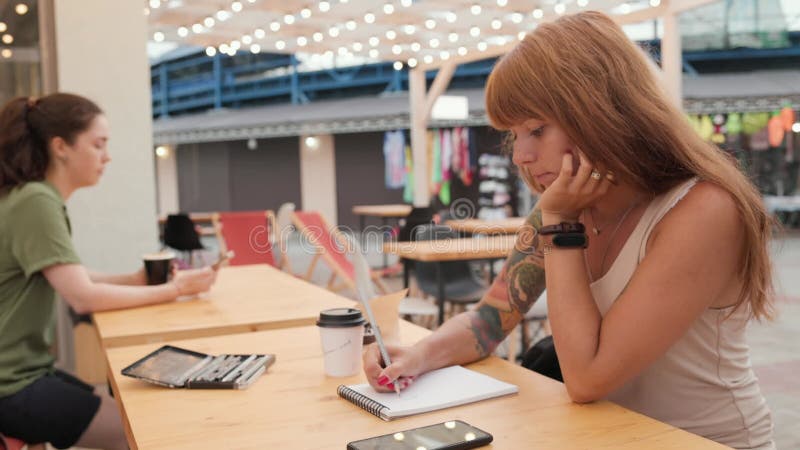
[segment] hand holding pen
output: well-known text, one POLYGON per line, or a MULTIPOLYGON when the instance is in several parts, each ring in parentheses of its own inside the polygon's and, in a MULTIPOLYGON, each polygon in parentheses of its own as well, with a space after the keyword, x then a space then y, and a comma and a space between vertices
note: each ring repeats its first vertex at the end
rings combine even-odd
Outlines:
POLYGON ((423 358, 417 355, 414 348, 389 345, 385 346, 391 361, 388 365, 383 365, 383 358, 377 345, 371 345, 366 348, 363 357, 364 367, 368 381, 375 390, 382 392, 393 391, 397 392, 406 388, 413 383, 416 377, 423 372, 423 358))

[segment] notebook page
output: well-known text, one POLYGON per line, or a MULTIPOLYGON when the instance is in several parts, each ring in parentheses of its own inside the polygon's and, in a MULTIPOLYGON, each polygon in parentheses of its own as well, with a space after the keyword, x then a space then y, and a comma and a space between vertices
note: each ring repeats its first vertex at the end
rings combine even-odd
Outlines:
POLYGON ((420 376, 406 389, 402 391, 399 397, 396 393, 378 393, 368 384, 362 384, 347 386, 352 390, 358 392, 380 403, 389 410, 383 413, 390 418, 394 418, 451 407, 518 392, 517 386, 460 366, 452 366, 429 372, 420 376))

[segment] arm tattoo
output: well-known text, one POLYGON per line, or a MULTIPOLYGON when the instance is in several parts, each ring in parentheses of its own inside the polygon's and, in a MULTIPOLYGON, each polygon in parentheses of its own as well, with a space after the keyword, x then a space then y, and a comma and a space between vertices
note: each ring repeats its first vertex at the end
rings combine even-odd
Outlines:
POLYGON ((541 213, 536 209, 529 217, 525 225, 518 235, 515 247, 502 270, 477 308, 469 313, 469 328, 475 336, 475 348, 481 358, 491 353, 494 349, 517 324, 544 290, 545 282, 542 254, 538 247, 539 242, 537 232, 541 225, 541 213))
POLYGON ((541 226, 541 212, 537 209, 531 213, 522 229, 519 233, 515 247, 508 259, 508 287, 509 303, 519 314, 524 315, 545 289, 545 277, 543 257, 539 244, 538 230, 541 226))
POLYGON ((474 313, 470 319, 470 327, 476 338, 476 350, 481 357, 488 356, 493 350, 505 337, 503 329, 499 310, 489 305, 482 304, 472 312, 474 313))

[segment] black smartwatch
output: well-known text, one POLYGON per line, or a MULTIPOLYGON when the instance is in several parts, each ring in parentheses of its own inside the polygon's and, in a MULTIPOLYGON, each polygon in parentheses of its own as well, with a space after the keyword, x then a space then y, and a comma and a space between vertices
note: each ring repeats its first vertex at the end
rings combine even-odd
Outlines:
POLYGON ((588 247, 588 239, 585 233, 580 233, 574 232, 572 233, 559 233, 550 235, 546 235, 547 239, 546 238, 542 250, 543 254, 546 255, 550 253, 554 248, 577 249, 582 249, 588 247))

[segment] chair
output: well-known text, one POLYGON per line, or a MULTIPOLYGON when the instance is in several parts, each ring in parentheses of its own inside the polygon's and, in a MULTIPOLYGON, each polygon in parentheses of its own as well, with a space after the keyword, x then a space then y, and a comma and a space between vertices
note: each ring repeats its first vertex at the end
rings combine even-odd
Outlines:
POLYGON ((29 450, 45 450, 46 446, 44 443, 32 444, 25 443, 24 441, 14 438, 0 434, 0 450, 21 450, 25 448, 29 450))
MULTIPOLYGON (((390 308, 395 317, 402 316, 408 319, 415 317, 423 318, 432 323, 438 313, 438 309, 430 302, 419 297, 407 296, 394 300, 390 300, 391 296, 387 296, 380 301, 388 306, 384 305, 383 308, 390 308)), ((372 299, 377 296, 374 289, 375 281, 372 277, 372 272, 357 240, 353 236, 348 236, 347 238, 354 251, 350 253, 354 268, 355 278, 359 300, 363 302, 365 298, 372 299)), ((383 293, 387 291, 383 286, 383 293)))
POLYGON ((276 266, 273 250, 274 239, 272 235, 275 221, 273 213, 268 210, 263 211, 231 212, 213 213, 212 221, 218 240, 221 254, 225 254, 229 251, 233 251, 234 255, 229 261, 229 265, 268 264, 276 266))
POLYGON ((184 254, 184 260, 188 260, 188 266, 192 268, 194 261, 194 250, 202 250, 205 248, 200 241, 200 238, 194 223, 186 213, 169 214, 165 220, 163 239, 164 245, 181 252, 184 254), (188 258, 185 257, 188 252, 188 258))
POLYGON ((278 256, 278 267, 287 272, 293 273, 287 252, 289 239, 293 228, 292 221, 292 215, 296 208, 295 203, 287 202, 281 205, 278 210, 276 215, 273 248, 277 248, 276 256, 278 256))
MULTIPOLYGON (((434 297, 438 296, 437 264, 441 264, 442 276, 444 280, 445 301, 465 308, 469 304, 480 300, 488 288, 471 267, 468 261, 428 262, 415 261, 415 274, 420 290, 426 294, 434 297)), ((415 240, 457 239, 459 234, 447 226, 439 225, 420 225, 416 230, 415 240)))
MULTIPOLYGON (((352 262, 346 256, 350 241, 343 233, 328 223, 318 211, 297 211, 292 214, 292 221, 296 227, 311 244, 315 247, 317 251, 312 260, 305 276, 306 280, 311 281, 313 273, 320 259, 324 260, 332 271, 326 287, 331 290, 338 291, 349 289, 359 294, 359 287, 356 281, 356 272, 352 262), (341 278, 340 282, 336 284, 337 278, 341 278)), ((370 270, 370 278, 377 286, 381 294, 389 291, 381 279, 381 273, 370 270)))
POLYGON ((508 352, 507 359, 512 362, 516 361, 517 356, 516 343, 516 334, 520 332, 520 340, 521 350, 523 354, 529 350, 531 343, 536 341, 536 338, 542 331, 546 337, 550 332, 547 311, 547 294, 544 290, 525 315, 518 326, 511 331, 508 338, 508 352), (531 334, 530 325, 535 322, 539 324, 535 331, 531 334))

